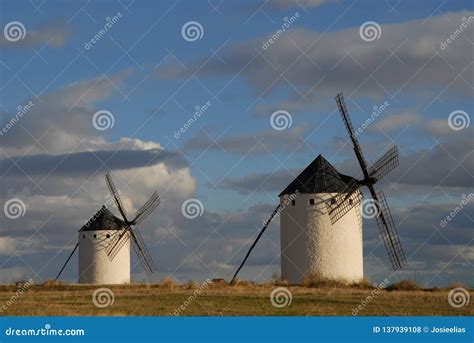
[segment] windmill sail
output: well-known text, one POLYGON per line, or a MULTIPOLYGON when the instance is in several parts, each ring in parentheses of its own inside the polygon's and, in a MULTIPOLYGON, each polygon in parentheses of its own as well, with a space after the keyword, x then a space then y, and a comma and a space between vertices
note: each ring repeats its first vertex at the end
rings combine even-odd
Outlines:
POLYGON ((349 184, 345 191, 330 199, 325 203, 332 223, 335 223, 361 201, 359 187, 363 185, 368 187, 372 197, 375 201, 378 212, 376 217, 382 240, 388 253, 392 265, 395 270, 401 269, 406 263, 406 260, 395 225, 384 194, 381 192, 377 194, 374 188, 375 183, 380 180, 391 171, 399 165, 398 148, 395 146, 390 149, 369 168, 368 168, 348 113, 342 92, 336 96, 336 100, 340 113, 353 145, 353 149, 362 170, 364 180, 349 184))
POLYGON ((137 229, 130 228, 131 235, 134 248, 137 255, 143 267, 149 276, 156 270, 156 268, 149 252, 145 245, 142 237, 140 233, 137 229))
POLYGON ((129 239, 130 238, 130 234, 128 229, 123 228, 118 235, 115 235, 112 241, 108 246, 106 252, 110 260, 113 260, 117 254, 123 246, 129 239))
POLYGON ((120 194, 119 192, 115 186, 111 177, 110 173, 106 173, 106 182, 108 187, 111 194, 114 198, 118 209, 121 214, 124 221, 128 223, 126 211, 124 206, 119 195, 120 194))
POLYGON ((344 99, 343 94, 339 93, 336 97, 336 101, 342 118, 351 140, 353 144, 353 148, 357 158, 365 177, 368 175, 367 167, 366 162, 363 156, 362 151, 355 132, 354 128, 350 119, 344 99))
MULTIPOLYGON (((156 190, 149 199, 136 213, 135 217, 130 224, 133 225, 137 225, 143 221, 147 217, 152 213, 161 202, 160 198, 156 190)), ((108 256, 113 259, 120 249, 130 237, 130 226, 124 228, 124 229, 116 240, 112 241, 112 242, 108 248, 107 251, 108 256)))
POLYGON ((406 263, 406 259, 390 210, 384 194, 383 192, 379 192, 377 197, 375 198, 379 213, 376 217, 382 240, 385 246, 394 270, 400 270, 406 263))
POLYGON ((359 190, 360 186, 357 180, 352 180, 343 191, 339 193, 335 196, 330 198, 325 202, 328 213, 332 224, 336 223, 336 222, 351 210, 351 209, 360 204, 362 198, 362 194, 359 190))
POLYGON ((150 198, 137 212, 134 219, 132 221, 133 224, 136 225, 140 224, 143 220, 151 214, 161 202, 160 198, 157 191, 155 191, 150 198))
POLYGON ((397 167, 398 167, 399 163, 398 149, 397 146, 394 146, 390 149, 380 158, 369 168, 369 173, 370 177, 376 179, 377 181, 380 180, 391 171, 397 167))
POLYGON ((117 239, 114 239, 108 247, 106 253, 111 260, 115 257, 120 250, 127 241, 132 237, 132 244, 137 255, 145 271, 150 275, 155 271, 156 267, 140 233, 137 229, 133 229, 131 225, 136 225, 140 223, 154 211, 161 201, 156 190, 149 199, 137 212, 134 219, 130 222, 127 218, 127 214, 120 197, 120 194, 114 184, 110 173, 106 173, 106 182, 111 193, 115 200, 116 205, 124 220, 123 229, 117 239))

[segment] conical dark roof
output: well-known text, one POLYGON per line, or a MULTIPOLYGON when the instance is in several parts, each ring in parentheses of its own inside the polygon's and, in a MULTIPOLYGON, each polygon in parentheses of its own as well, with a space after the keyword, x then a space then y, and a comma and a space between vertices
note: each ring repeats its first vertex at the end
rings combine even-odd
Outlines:
POLYGON ((124 221, 116 217, 108 210, 106 206, 102 206, 102 207, 82 228, 78 231, 85 231, 108 230, 120 230, 126 226, 124 221))
POLYGON ((349 176, 340 173, 321 155, 320 155, 312 162, 299 174, 297 178, 290 183, 279 195, 280 196, 287 194, 293 194, 297 191, 300 193, 334 193, 343 191, 346 186, 353 178, 349 176))

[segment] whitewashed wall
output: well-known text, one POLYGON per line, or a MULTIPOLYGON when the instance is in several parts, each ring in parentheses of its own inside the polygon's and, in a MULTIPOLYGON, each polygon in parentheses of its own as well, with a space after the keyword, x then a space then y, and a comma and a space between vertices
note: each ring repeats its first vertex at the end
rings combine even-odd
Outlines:
POLYGON ((85 231, 79 232, 79 283, 88 284, 123 284, 130 283, 130 239, 126 242, 111 262, 104 248, 104 242, 100 243, 103 246, 99 246, 99 242, 109 233, 112 238, 115 231, 101 230, 99 231, 85 231))
MULTIPOLYGON (((323 200, 333 195, 328 193, 320 193, 316 194, 298 194, 295 206, 287 205, 282 211, 280 216, 281 250, 281 277, 292 283, 301 283, 306 275, 314 274, 325 278, 339 280, 345 282, 357 282, 363 278, 363 249, 362 230, 358 216, 359 206, 355 207, 336 223, 332 225, 323 200), (315 205, 309 205, 309 198, 315 199, 315 205)), ((283 196, 280 201, 283 207, 283 196)))

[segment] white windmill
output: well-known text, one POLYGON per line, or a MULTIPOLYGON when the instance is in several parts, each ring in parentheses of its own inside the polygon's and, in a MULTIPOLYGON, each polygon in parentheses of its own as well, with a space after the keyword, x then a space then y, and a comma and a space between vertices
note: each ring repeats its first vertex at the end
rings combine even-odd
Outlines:
POLYGON ((407 262, 385 197, 382 192, 376 193, 374 185, 399 164, 397 146, 393 147, 369 168, 364 158, 346 108, 342 94, 337 94, 336 101, 353 146, 354 151, 363 173, 363 179, 359 180, 339 173, 329 162, 320 155, 303 170, 280 195, 280 203, 266 222, 234 275, 232 282, 236 277, 263 233, 274 218, 280 213, 281 253, 281 277, 292 283, 301 283, 306 276, 310 275, 349 283, 360 281, 363 277, 363 251, 362 224, 359 207, 361 203, 362 195, 359 189, 364 185, 369 189, 372 199, 365 200, 370 206, 379 228, 381 237, 389 256, 392 265, 395 270, 401 269, 407 262))
POLYGON ((363 277, 362 225, 359 211, 357 207, 352 208, 343 218, 336 223, 332 224, 326 208, 326 201, 341 193, 353 178, 339 173, 325 158, 319 155, 312 163, 308 165, 294 181, 279 195, 281 212, 280 217, 281 263, 281 277, 291 283, 301 283, 307 275, 316 275, 325 279, 331 279, 342 280, 346 282, 359 282, 363 277), (293 194, 298 195, 288 203, 287 198, 293 194))
POLYGON ((147 202, 137 211, 134 220, 128 221, 126 212, 120 197, 120 193, 116 188, 109 173, 107 173, 106 180, 109 190, 123 219, 116 217, 104 206, 78 231, 78 242, 55 279, 58 279, 64 269, 77 248, 79 247, 78 282, 85 284, 121 284, 130 283, 130 240, 141 263, 148 276, 154 272, 155 267, 152 259, 137 228, 132 228, 144 220, 160 203, 159 194, 155 191, 147 202))

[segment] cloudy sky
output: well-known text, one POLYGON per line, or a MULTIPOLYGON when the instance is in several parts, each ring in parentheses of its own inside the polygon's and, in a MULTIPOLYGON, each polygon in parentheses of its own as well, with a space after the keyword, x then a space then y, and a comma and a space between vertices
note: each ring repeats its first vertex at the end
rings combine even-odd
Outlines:
MULTIPOLYGON (((376 186, 387 195, 409 263, 403 271, 393 274, 374 220, 364 220, 364 269, 369 280, 411 278, 428 286, 448 285, 456 281, 473 286, 474 192, 473 126, 470 121, 473 110, 473 80, 474 6, 471 1, 404 1, 284 0, 219 2, 209 1, 42 1, 1 1, 0 69, 1 73, 0 132, 1 217, 0 226, 0 283, 30 278, 37 280, 53 278, 76 243, 78 229, 109 199, 104 177, 111 170, 129 213, 133 213, 157 188, 162 200, 161 207, 139 226, 157 266, 153 281, 170 275, 180 281, 221 277, 229 280, 264 221, 278 203, 278 194, 309 163, 321 153, 343 173, 361 177, 334 99, 337 92, 343 92, 367 160, 373 162, 395 143, 400 148, 400 166, 376 186), (201 215, 190 220, 182 214, 182 203, 195 198, 204 206, 201 215)), ((278 217, 262 238, 240 277, 263 282, 279 271, 279 221, 278 217)), ((62 275, 69 282, 77 279, 77 255, 62 275)), ((133 279, 148 280, 133 255, 133 279)))

